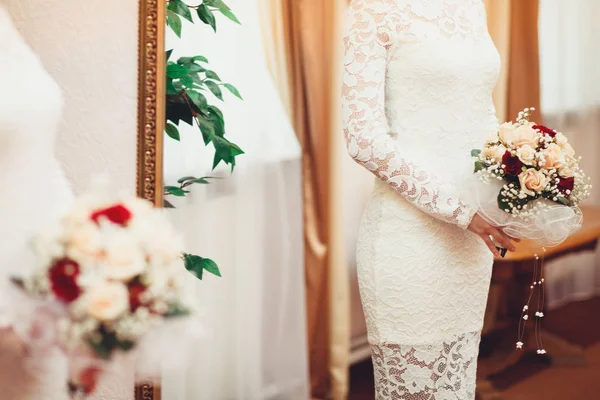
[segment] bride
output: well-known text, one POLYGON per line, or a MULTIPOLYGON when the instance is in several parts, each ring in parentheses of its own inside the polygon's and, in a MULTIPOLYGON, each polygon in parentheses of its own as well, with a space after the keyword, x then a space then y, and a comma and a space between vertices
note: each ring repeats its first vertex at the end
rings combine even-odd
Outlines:
POLYGON ((358 271, 362 302, 366 317, 375 373, 376 399, 474 400, 477 356, 494 255, 498 255, 496 244, 514 250, 513 239, 484 221, 476 212, 463 188, 472 173, 471 149, 476 148, 498 127, 491 95, 499 72, 499 57, 487 31, 485 7, 481 0, 351 0, 348 32, 345 39, 345 65, 343 83, 345 137, 350 155, 379 178, 362 219, 357 248, 358 271))

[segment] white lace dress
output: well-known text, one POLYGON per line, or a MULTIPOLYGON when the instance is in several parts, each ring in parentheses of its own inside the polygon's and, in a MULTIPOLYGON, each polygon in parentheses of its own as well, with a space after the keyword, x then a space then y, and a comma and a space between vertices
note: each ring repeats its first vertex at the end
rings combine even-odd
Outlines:
POLYGON ((358 243, 358 274, 374 364, 377 399, 436 400, 471 400, 475 398, 476 364, 493 258, 483 241, 465 229, 476 211, 460 188, 472 174, 471 149, 479 147, 497 124, 491 96, 500 68, 499 57, 487 31, 485 9, 481 0, 352 0, 348 31, 345 41, 345 69, 343 81, 345 136, 350 155, 379 178, 362 220, 358 243))

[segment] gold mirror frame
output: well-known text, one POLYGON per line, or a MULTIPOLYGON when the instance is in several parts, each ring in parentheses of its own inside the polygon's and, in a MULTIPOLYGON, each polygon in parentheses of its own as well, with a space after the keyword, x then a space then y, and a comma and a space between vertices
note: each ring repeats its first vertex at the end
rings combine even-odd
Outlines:
POLYGON ((156 206, 162 206, 163 196, 163 181, 162 177, 163 157, 162 147, 165 118, 164 100, 165 94, 165 65, 166 61, 164 56, 165 46, 165 12, 166 4, 164 0, 140 0, 139 11, 139 65, 138 114, 137 179, 137 195, 152 202, 156 206))
MULTIPOLYGON (((156 206, 162 206, 163 198, 163 178, 162 174, 163 160, 163 153, 162 148, 165 119, 164 99, 165 95, 165 23, 166 4, 164 0, 139 0, 139 45, 138 98, 138 129, 137 152, 137 196, 152 202, 156 206)), ((160 383, 160 378, 150 381, 137 383, 135 387, 135 400, 161 400, 160 383)))

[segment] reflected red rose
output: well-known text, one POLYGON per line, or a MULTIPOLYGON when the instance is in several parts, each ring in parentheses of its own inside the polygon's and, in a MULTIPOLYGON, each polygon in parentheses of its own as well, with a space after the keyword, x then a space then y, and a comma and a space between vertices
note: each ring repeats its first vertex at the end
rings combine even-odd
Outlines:
POLYGON ((90 394, 94 392, 96 388, 98 380, 101 370, 96 367, 89 367, 84 369, 81 373, 79 377, 80 387, 85 394, 90 394))
POLYGON ((558 190, 562 193, 568 198, 574 187, 574 177, 570 177, 568 178, 560 178, 560 180, 557 186, 558 190), (567 191, 569 191, 569 194, 567 194, 567 191))
POLYGON ((557 133, 556 131, 543 125, 534 125, 533 128, 534 129, 539 131, 551 137, 555 137, 557 133))
POLYGON ((131 211, 121 204, 118 204, 104 209, 98 210, 91 214, 91 218, 94 222, 98 223, 99 219, 103 217, 114 223, 122 226, 126 226, 132 216, 131 211))
POLYGON ((502 163, 505 167, 504 168, 505 173, 512 176, 518 176, 522 171, 523 164, 518 157, 514 156, 508 151, 506 151, 502 158, 502 163))
POLYGON ((79 266, 75 261, 65 258, 55 262, 49 271, 49 277, 52 291, 57 298, 65 302, 69 303, 77 299, 82 292, 77 284, 76 279, 80 271, 79 266))
POLYGON ((141 295, 145 292, 147 288, 143 284, 139 283, 134 283, 129 288, 129 294, 130 310, 133 312, 143 304, 140 299, 141 295))

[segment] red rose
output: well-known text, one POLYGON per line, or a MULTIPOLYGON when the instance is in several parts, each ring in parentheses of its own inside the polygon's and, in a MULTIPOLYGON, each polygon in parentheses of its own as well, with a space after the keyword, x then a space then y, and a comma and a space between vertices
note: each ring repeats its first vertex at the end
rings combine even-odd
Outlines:
POLYGON ((49 269, 49 277, 52 291, 57 298, 65 302, 69 303, 77 299, 82 292, 77 284, 76 279, 80 272, 79 265, 72 260, 65 258, 55 262, 55 264, 49 269))
POLYGON ((140 283, 134 283, 129 288, 129 296, 130 310, 133 312, 142 305, 140 298, 142 294, 146 291, 146 287, 140 283))
POLYGON ((523 164, 518 157, 513 156, 509 151, 506 151, 502 158, 502 163, 505 167, 504 168, 505 173, 512 176, 518 176, 522 171, 523 164))
POLYGON ((94 392, 96 388, 98 379, 101 371, 98 367, 89 367, 84 369, 81 373, 79 377, 80 384, 79 386, 85 394, 90 394, 94 392))
POLYGON ((131 211, 121 204, 118 204, 104 209, 98 210, 91 214, 91 218, 94 222, 98 223, 99 219, 103 217, 107 219, 113 223, 119 225, 124 226, 128 223, 132 216, 131 211))
POLYGON ((559 182, 557 185, 558 190, 562 193, 568 198, 574 187, 574 177, 570 177, 568 178, 560 178, 559 182), (567 191, 569 191, 569 194, 567 194, 567 191))
POLYGON ((553 138, 556 136, 557 132, 554 130, 547 127, 543 125, 534 125, 533 128, 534 129, 539 131, 553 138))

